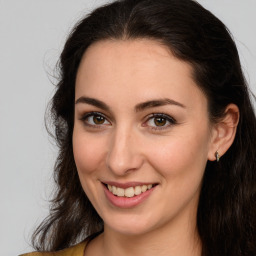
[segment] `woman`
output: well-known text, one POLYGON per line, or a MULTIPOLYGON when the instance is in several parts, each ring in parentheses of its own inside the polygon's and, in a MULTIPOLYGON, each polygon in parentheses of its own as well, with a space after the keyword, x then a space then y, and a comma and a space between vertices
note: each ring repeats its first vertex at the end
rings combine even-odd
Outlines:
POLYGON ((57 191, 52 203, 50 216, 36 230, 33 239, 35 249, 40 252, 31 255, 215 255, 256 255, 256 177, 255 172, 256 130, 256 120, 241 67, 236 47, 228 31, 223 23, 197 3, 190 0, 121 0, 97 9, 74 28, 66 43, 60 59, 61 78, 52 102, 52 113, 58 145, 60 149, 55 168, 57 191), (60 251, 55 254, 49 252, 60 251))

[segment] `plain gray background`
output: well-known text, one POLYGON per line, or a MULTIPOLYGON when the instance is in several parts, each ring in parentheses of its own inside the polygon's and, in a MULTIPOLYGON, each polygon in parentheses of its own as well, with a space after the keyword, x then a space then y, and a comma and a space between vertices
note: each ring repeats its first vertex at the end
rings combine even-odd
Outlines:
MULTIPOLYGON (((52 171, 56 154, 56 148, 47 134, 44 125, 44 115, 47 104, 53 93, 55 79, 53 70, 68 33, 77 20, 89 11, 108 1, 104 0, 0 0, 0 169, 1 173, 0 182, 0 254, 6 256, 16 255, 33 250, 29 245, 29 238, 35 226, 47 215, 48 209, 47 200, 51 194, 52 180, 52 171)), ((252 91, 256 93, 256 20, 255 16, 256 0, 200 0, 198 2, 210 10, 226 24, 233 34, 238 47, 244 71, 252 91)))

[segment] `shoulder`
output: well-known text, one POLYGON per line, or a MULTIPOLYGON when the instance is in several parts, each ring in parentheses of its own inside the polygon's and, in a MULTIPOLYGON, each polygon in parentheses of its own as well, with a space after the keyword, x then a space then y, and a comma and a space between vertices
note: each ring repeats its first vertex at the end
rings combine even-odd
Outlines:
POLYGON ((88 240, 85 241, 69 248, 54 252, 36 252, 28 253, 20 255, 21 256, 82 256, 84 255, 84 251, 86 246, 88 242, 88 240))

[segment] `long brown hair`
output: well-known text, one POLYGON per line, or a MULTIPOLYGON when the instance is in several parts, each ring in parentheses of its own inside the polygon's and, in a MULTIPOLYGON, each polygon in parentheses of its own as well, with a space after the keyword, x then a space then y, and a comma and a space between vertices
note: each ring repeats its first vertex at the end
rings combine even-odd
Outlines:
POLYGON ((68 38, 61 55, 59 64, 60 76, 52 102, 51 115, 55 130, 56 141, 59 147, 59 153, 54 170, 56 186, 56 193, 51 202, 50 214, 35 231, 33 238, 34 247, 38 250, 44 250, 53 251, 68 247, 83 239, 90 234, 103 231, 103 222, 89 201, 80 184, 73 155, 72 142, 72 136, 74 120, 74 97, 76 73, 82 57, 87 48, 92 44, 98 41, 107 39, 124 40, 128 39, 145 38, 159 41, 168 46, 176 57, 191 64, 195 81, 205 94, 208 100, 209 110, 209 118, 214 122, 223 116, 227 105, 234 102, 240 109, 240 118, 234 143, 218 164, 214 162, 207 162, 198 208, 197 225, 203 248, 203 256, 216 255, 249 256, 256 255, 256 132, 256 120, 252 105, 249 98, 248 89, 242 71, 236 46, 229 32, 223 23, 212 14, 193 0, 120 0, 104 6, 97 9, 80 21, 73 29, 68 38))

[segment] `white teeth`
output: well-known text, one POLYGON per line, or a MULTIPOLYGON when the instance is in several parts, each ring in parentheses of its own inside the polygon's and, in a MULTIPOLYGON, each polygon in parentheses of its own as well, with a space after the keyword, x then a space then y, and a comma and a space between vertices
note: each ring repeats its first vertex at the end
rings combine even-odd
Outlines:
POLYGON ((128 187, 130 188, 125 189, 125 196, 128 197, 133 197, 134 195, 134 188, 132 187, 128 187))
POLYGON ((117 196, 122 197, 125 195, 125 190, 122 188, 117 188, 117 196))
POLYGON ((108 189, 108 190, 112 192, 112 186, 111 185, 107 185, 108 189))
POLYGON ((112 193, 115 195, 117 195, 117 188, 114 186, 112 186, 112 193))
POLYGON ((141 191, 141 186, 137 186, 136 185, 134 194, 137 195, 141 194, 142 190, 141 191))
POLYGON ((147 185, 143 185, 141 189, 142 192, 145 192, 147 189, 147 185))
POLYGON ((135 195, 139 195, 144 192, 152 188, 152 184, 148 184, 150 185, 146 185, 131 187, 124 189, 119 187, 108 185, 107 186, 109 191, 113 193, 115 195, 119 197, 134 197, 135 195))

